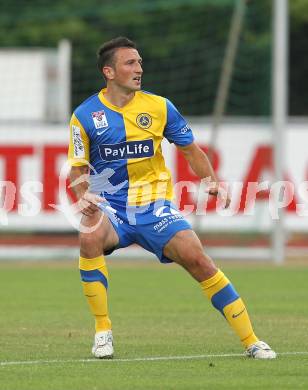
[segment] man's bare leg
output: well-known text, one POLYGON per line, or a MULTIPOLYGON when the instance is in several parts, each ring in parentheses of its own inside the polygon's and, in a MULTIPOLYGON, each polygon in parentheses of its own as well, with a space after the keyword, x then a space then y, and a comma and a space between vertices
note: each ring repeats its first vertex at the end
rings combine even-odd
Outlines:
POLYGON ((199 282, 204 293, 211 301, 214 307, 219 310, 239 337, 249 356, 260 358, 275 358, 276 354, 270 348, 267 344, 260 342, 254 333, 246 308, 242 300, 230 282, 223 273, 222 271, 218 270, 216 266, 210 257, 204 253, 200 240, 192 230, 184 230, 177 233, 166 245, 164 249, 164 255, 182 266, 191 274, 193 278, 199 282), (254 345, 257 350, 251 350, 254 345))
POLYGON ((103 358, 111 358, 113 354, 111 323, 108 313, 107 295, 108 283, 108 271, 103 254, 105 249, 109 249, 116 246, 119 239, 107 216, 102 216, 101 212, 97 211, 91 216, 83 215, 81 222, 82 226, 90 229, 95 226, 97 227, 89 233, 80 232, 80 254, 79 265, 82 282, 83 290, 90 307, 90 309, 95 318, 95 327, 96 333, 92 352, 96 357, 103 358))

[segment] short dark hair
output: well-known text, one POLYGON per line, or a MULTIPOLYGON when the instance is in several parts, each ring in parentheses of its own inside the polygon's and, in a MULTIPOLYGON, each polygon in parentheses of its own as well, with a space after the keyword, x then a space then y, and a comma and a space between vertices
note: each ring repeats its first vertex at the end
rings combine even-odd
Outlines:
POLYGON ((120 48, 131 48, 135 49, 137 48, 135 42, 134 42, 129 39, 125 37, 120 36, 113 39, 104 43, 98 50, 97 53, 97 66, 100 72, 102 72, 103 67, 106 65, 113 65, 114 63, 114 55, 117 49, 120 48))

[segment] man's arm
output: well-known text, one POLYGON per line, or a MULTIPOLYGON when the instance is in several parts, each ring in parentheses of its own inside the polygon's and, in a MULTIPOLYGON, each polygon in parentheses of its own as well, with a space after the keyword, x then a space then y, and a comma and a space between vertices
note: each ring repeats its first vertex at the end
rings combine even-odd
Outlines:
POLYGON ((88 180, 89 173, 88 172, 88 166, 84 165, 80 166, 72 166, 71 168, 69 177, 70 181, 71 187, 76 196, 79 201, 87 190, 89 185, 88 180))
POLYGON ((87 165, 80 166, 72 166, 69 177, 70 179, 71 187, 77 198, 80 210, 84 215, 91 216, 99 210, 98 203, 104 201, 103 198, 95 194, 88 192, 89 183, 88 178, 89 180, 89 169, 87 165))
POLYGON ((181 150, 185 158, 196 175, 201 179, 207 178, 209 181, 209 194, 220 197, 224 200, 226 204, 225 208, 229 207, 231 201, 228 195, 224 189, 220 186, 212 166, 207 156, 198 145, 194 141, 192 143, 186 146, 177 146, 179 150, 181 150))

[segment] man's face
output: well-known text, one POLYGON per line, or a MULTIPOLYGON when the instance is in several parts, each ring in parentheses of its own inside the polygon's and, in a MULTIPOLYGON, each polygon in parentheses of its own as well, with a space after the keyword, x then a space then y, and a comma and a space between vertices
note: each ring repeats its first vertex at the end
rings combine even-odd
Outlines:
POLYGON ((142 67, 142 60, 137 50, 132 48, 120 48, 115 51, 114 57, 114 67, 105 67, 106 70, 109 69, 109 73, 107 74, 107 78, 112 81, 118 86, 129 91, 136 91, 141 89, 141 77, 143 72, 142 67))

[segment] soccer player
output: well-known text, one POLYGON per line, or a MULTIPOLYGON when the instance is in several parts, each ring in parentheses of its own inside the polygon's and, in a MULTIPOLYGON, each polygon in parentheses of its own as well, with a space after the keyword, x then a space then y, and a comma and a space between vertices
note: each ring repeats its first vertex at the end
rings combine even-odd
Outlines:
POLYGON ((108 313, 107 301, 108 273, 104 257, 114 250, 136 243, 157 256, 162 263, 175 262, 187 270, 199 284, 204 294, 224 317, 242 342, 247 356, 260 359, 273 359, 277 354, 265 343, 259 340, 254 332, 244 303, 229 280, 205 252, 197 236, 172 202, 172 188, 170 172, 165 165, 161 144, 164 137, 182 152, 193 170, 201 179, 208 178, 210 182, 209 193, 223 198, 225 205, 229 206, 230 198, 220 187, 208 158, 195 142, 190 127, 175 107, 168 99, 141 90, 142 60, 137 50, 135 43, 124 37, 118 37, 102 45, 98 52, 98 68, 107 83, 106 87, 82 103, 73 113, 70 124, 71 132, 69 151, 69 160, 71 164, 70 179, 83 214, 81 221, 79 266, 84 293, 95 318, 95 334, 92 352, 96 358, 112 358, 114 352, 111 322, 108 313))

